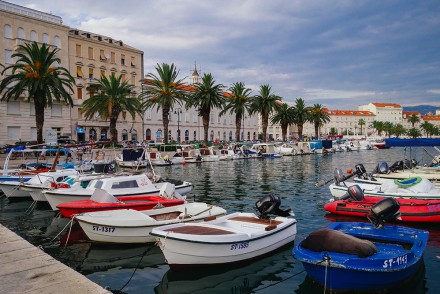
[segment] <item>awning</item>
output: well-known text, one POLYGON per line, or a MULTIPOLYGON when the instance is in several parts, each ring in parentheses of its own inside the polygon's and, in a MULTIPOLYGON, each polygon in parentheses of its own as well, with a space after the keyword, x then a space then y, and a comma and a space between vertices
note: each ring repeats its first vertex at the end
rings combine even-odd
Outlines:
POLYGON ((77 67, 77 77, 81 77, 82 78, 83 77, 82 68, 81 67, 77 67))
POLYGON ((85 133, 85 129, 83 128, 78 128, 77 131, 77 133, 85 133))

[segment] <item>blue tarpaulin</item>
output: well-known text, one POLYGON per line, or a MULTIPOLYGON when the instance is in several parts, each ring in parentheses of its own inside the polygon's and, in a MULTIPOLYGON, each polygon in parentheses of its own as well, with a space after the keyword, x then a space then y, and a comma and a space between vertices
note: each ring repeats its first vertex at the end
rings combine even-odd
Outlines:
POLYGON ((440 146, 440 139, 438 138, 424 138, 410 139, 392 138, 388 138, 390 139, 385 139, 385 142, 386 146, 391 147, 417 147, 415 146, 421 147, 440 146))

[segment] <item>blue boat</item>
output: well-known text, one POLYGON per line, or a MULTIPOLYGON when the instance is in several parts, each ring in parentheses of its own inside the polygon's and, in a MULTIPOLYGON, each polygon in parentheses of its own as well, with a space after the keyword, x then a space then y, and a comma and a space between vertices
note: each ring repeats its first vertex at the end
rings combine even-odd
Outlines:
MULTIPOLYGON (((428 231, 398 226, 385 226, 380 222, 373 221, 374 224, 355 222, 334 222, 325 229, 316 231, 293 247, 293 255, 297 260, 302 262, 309 276, 327 289, 341 291, 374 291, 390 289, 409 279, 419 268, 423 263, 423 255, 429 235, 428 231)), ((386 200, 390 203, 394 200, 386 200)))

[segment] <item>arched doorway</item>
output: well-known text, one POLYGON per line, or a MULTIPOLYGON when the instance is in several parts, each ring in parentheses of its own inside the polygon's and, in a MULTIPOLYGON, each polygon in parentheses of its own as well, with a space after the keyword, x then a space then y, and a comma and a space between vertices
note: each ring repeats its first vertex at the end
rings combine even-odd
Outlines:
POLYGON ((147 141, 153 140, 151 138, 151 131, 152 130, 148 129, 147 128, 145 136, 147 141))
POLYGON ((92 129, 89 130, 89 140, 95 140, 96 142, 97 136, 96 130, 92 128, 92 129))
POLYGON ((121 133, 121 140, 124 141, 128 140, 128 133, 126 129, 123 129, 121 133))
POLYGON ((102 140, 106 140, 108 138, 107 133, 108 132, 106 128, 102 128, 101 131, 100 139, 102 140))
POLYGON ((131 133, 131 140, 137 140, 137 131, 133 129, 130 133, 131 133))
POLYGON ((184 140, 187 141, 189 141, 189 130, 185 130, 185 136, 184 140))

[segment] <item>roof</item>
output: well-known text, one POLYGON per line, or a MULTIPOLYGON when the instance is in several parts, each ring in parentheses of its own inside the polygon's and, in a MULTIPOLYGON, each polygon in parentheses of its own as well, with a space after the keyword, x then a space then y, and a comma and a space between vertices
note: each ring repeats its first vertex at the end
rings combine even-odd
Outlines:
POLYGON ((440 115, 426 115, 422 116, 422 119, 426 121, 431 120, 436 121, 440 121, 440 115))
POLYGON ((328 114, 331 116, 375 116, 372 112, 368 111, 350 110, 329 110, 327 109, 328 114))
POLYGON ((405 111, 403 112, 402 113, 403 117, 406 118, 407 118, 413 115, 420 117, 421 113, 416 111, 405 111))
POLYGON ((374 106, 379 107, 389 107, 398 108, 402 108, 402 106, 398 104, 388 103, 372 103, 374 106))

